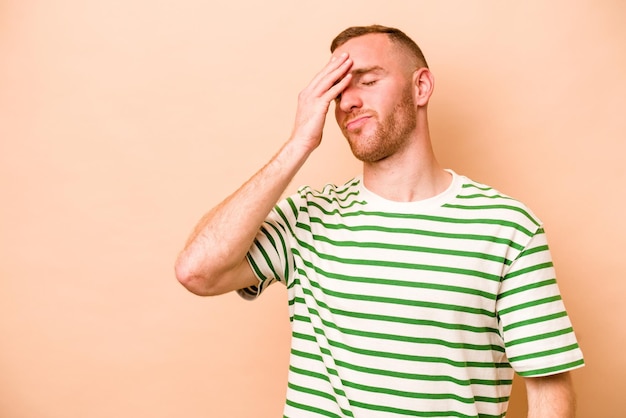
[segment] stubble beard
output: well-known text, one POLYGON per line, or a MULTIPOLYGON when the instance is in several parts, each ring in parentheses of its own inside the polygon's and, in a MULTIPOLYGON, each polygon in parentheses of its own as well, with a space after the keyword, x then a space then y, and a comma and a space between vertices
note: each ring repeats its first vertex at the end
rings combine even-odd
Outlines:
MULTIPOLYGON (((393 110, 383 121, 379 121, 374 132, 370 135, 366 136, 362 135, 362 129, 358 129, 351 133, 344 131, 344 135, 348 141, 352 152, 356 158, 363 162, 371 163, 385 159, 399 150, 404 146, 409 139, 411 133, 415 130, 417 123, 417 116, 411 89, 406 89, 400 102, 395 106, 393 110)), ((378 113, 369 111, 363 112, 371 115, 373 119, 378 120, 379 118, 378 113)))

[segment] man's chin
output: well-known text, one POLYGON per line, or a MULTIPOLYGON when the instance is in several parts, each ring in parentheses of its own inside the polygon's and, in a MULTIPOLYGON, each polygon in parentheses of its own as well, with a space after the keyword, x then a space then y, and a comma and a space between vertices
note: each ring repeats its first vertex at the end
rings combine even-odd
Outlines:
POLYGON ((355 158, 362 162, 367 163, 372 163, 380 161, 386 158, 388 156, 380 150, 368 150, 351 143, 351 151, 355 158))

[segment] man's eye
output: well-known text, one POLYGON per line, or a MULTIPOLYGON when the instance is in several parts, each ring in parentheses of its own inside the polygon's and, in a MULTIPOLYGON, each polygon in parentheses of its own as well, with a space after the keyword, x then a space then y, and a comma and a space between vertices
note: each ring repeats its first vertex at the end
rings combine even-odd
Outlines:
POLYGON ((369 80, 365 81, 362 81, 361 84, 365 86, 370 86, 374 85, 377 81, 378 80, 369 80))

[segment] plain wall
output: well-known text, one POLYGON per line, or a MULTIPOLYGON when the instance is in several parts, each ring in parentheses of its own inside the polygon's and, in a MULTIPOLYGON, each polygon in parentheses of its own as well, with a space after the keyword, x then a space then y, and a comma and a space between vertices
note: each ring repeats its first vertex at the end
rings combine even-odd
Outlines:
MULTIPOLYGON (((623 417, 626 361, 620 349, 626 346, 625 220, 626 3, 619 1, 328 1, 210 2, 195 0, 6 0, 0 3, 0 412, 1 418, 272 417, 281 416, 290 343, 285 289, 277 285, 256 302, 245 302, 233 294, 204 299, 188 293, 174 278, 172 263, 198 218, 262 166, 290 135, 298 93, 328 59, 330 40, 346 26, 379 23, 402 28, 422 46, 437 80, 430 110, 433 139, 442 164, 522 200, 545 222, 563 294, 588 365, 573 373, 579 398, 579 417, 623 417)), ((330 115, 323 143, 291 185, 343 182, 360 171, 330 115)), ((516 383, 508 417, 524 417, 524 389, 516 383)))

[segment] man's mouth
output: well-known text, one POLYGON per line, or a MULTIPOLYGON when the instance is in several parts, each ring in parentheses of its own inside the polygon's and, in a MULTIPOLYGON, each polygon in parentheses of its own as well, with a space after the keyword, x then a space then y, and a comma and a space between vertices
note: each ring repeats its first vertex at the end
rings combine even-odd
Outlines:
POLYGON ((355 118, 347 122, 345 126, 346 130, 353 130, 361 128, 369 119, 371 116, 367 115, 363 115, 355 118))

